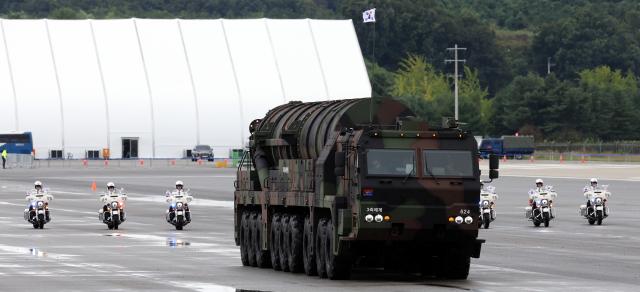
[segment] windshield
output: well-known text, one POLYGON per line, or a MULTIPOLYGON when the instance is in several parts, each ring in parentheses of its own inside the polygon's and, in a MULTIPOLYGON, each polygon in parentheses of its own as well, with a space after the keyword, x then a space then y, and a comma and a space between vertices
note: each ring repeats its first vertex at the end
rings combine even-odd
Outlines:
POLYGON ((426 173, 434 176, 451 177, 473 177, 472 154, 470 151, 447 150, 424 150, 425 163, 426 173))
POLYGON ((195 150, 198 151, 207 151, 211 150, 211 147, 207 145, 199 145, 195 147, 195 150))
POLYGON ((368 175, 406 176, 415 176, 415 151, 411 150, 380 149, 379 149, 375 149, 367 151, 367 171, 368 175))

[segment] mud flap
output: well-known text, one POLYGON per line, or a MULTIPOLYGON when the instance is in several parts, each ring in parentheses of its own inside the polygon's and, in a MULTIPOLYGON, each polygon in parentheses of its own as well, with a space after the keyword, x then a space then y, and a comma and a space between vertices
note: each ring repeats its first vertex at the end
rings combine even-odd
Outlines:
POLYGON ((473 258, 478 258, 480 257, 481 249, 482 244, 486 242, 485 241, 484 239, 476 239, 474 243, 472 244, 471 248, 471 252, 470 256, 473 258))

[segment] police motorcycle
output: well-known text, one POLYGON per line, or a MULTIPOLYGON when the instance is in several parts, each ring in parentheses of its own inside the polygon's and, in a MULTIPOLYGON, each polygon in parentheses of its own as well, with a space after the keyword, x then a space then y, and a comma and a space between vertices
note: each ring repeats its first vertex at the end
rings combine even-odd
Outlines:
POLYGON ((118 230, 120 224, 126 221, 126 215, 124 210, 125 206, 125 201, 127 200, 127 196, 123 188, 116 190, 114 185, 111 183, 108 184, 108 192, 102 193, 99 200, 103 203, 103 207, 99 211, 99 220, 106 224, 109 230, 118 230))
POLYGON ((494 186, 485 186, 483 181, 482 188, 480 194, 480 198, 479 203, 480 213, 478 223, 479 228, 483 226, 487 230, 489 227, 491 222, 493 222, 496 218, 495 202, 498 198, 494 186))
POLYGON ((533 222, 534 226, 538 227, 544 223, 544 227, 548 227, 550 222, 554 217, 553 200, 558 196, 552 186, 547 186, 542 188, 532 189, 529 192, 529 203, 530 205, 525 208, 525 217, 529 220, 533 222))
POLYGON ((50 222, 49 201, 53 200, 53 196, 48 193, 50 192, 46 189, 38 191, 39 190, 32 190, 26 193, 26 199, 29 203, 28 207, 24 211, 24 219, 33 225, 34 229, 43 229, 46 223, 50 222))
POLYGON ((607 204, 608 198, 612 195, 608 190, 608 185, 602 185, 604 186, 594 187, 586 186, 583 191, 584 195, 587 200, 587 204, 580 205, 580 215, 587 219, 589 224, 593 226, 596 222, 598 226, 601 225, 604 218, 608 217, 610 213, 607 204))
POLYGON ((169 191, 167 190, 165 194, 166 198, 166 202, 169 203, 169 207, 166 212, 166 219, 168 223, 175 226, 176 230, 183 230, 183 227, 191 222, 191 215, 190 210, 188 205, 194 198, 189 194, 189 190, 177 190, 169 191))

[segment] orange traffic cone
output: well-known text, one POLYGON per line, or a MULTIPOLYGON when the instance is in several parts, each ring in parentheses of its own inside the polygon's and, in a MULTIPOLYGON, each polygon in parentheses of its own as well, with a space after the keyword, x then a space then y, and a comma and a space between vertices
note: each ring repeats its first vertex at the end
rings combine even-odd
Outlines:
POLYGON ((97 186, 95 181, 93 181, 91 185, 91 189, 94 193, 97 189, 97 186))
POLYGON ((563 163, 564 162, 564 158, 562 154, 560 154, 560 158, 558 159, 560 159, 560 163, 563 163))

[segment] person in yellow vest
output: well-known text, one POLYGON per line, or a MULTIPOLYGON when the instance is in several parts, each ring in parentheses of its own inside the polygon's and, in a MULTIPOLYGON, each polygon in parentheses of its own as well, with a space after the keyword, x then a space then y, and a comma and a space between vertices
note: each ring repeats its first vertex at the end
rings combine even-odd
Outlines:
POLYGON ((5 149, 4 148, 1 155, 2 157, 2 163, 3 169, 7 168, 5 167, 7 158, 7 150, 5 149))

